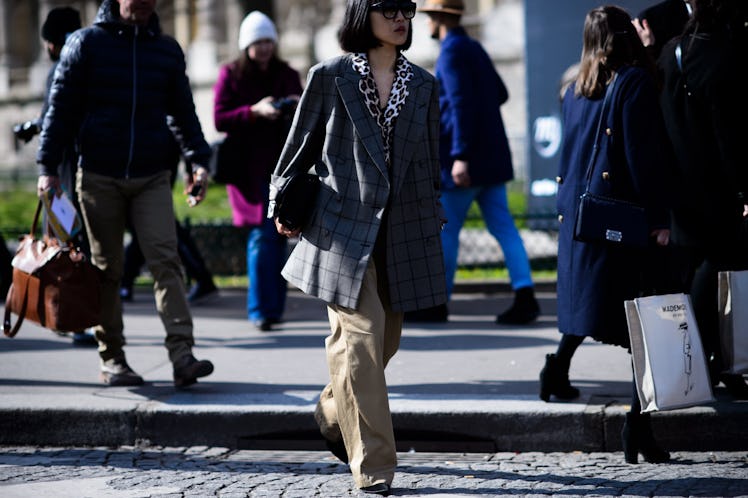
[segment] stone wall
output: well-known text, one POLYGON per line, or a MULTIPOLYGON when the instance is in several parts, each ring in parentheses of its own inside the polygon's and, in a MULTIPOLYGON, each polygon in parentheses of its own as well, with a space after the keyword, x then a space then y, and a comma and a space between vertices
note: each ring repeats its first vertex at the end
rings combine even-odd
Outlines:
MULTIPOLYGON (((207 139, 211 142, 220 136, 212 124, 212 87, 218 64, 236 55, 235 42, 242 16, 242 5, 249 4, 243 0, 160 0, 158 8, 165 30, 176 36, 185 49, 189 65, 188 72, 193 82, 196 107, 207 139)), ((509 90, 510 99, 502 110, 513 153, 517 176, 523 178, 526 167, 526 112, 523 17, 524 9, 522 0, 466 0, 467 14, 464 20, 472 35, 480 39, 492 57, 509 90)), ((327 0, 274 0, 274 10, 281 35, 280 52, 304 77, 308 68, 317 61, 340 53, 335 35, 342 14, 343 2, 327 0)), ((0 187, 11 174, 31 178, 36 175, 34 161, 37 145, 37 138, 27 145, 15 143, 11 129, 13 124, 33 118, 41 107, 41 90, 29 80, 29 84, 8 88, 0 87, 0 187)), ((418 14, 414 20, 414 43, 406 55, 416 63, 430 70, 438 53, 438 43, 428 37, 424 15, 418 14)), ((8 8, 14 0, 0 0, 0 16, 4 25, 38 25, 28 19, 8 19, 11 14, 28 16, 36 13, 41 19, 53 4, 72 4, 53 0, 31 0, 21 14, 8 8)), ((84 23, 90 22, 95 12, 96 0, 77 0, 76 4, 84 14, 84 23)), ((2 52, 5 45, 0 41, 0 80, 7 70, 8 56, 2 52)), ((48 66, 44 53, 40 51, 34 72, 40 75, 48 66)), ((27 30, 30 45, 38 47, 38 29, 27 30)), ((13 68, 16 73, 23 69, 13 68)))

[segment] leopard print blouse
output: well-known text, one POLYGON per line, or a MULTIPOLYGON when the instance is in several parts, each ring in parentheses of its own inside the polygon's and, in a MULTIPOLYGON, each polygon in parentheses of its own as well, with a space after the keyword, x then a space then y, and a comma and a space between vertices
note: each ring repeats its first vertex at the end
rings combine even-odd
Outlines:
POLYGON ((383 140, 385 152, 385 159, 388 167, 391 163, 391 147, 395 122, 409 93, 407 87, 407 83, 413 76, 413 71, 410 62, 400 53, 396 62, 395 77, 387 104, 383 110, 380 106, 379 96, 375 82, 370 70, 367 56, 364 52, 353 55, 352 61, 354 69, 362 76, 358 87, 364 96, 366 107, 379 125, 383 140))

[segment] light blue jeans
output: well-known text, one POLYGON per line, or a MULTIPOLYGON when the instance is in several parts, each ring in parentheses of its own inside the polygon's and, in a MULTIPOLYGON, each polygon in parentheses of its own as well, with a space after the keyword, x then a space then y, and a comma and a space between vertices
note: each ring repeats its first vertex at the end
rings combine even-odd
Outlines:
POLYGON ((248 288, 247 306, 249 321, 261 321, 266 319, 275 320, 281 319, 286 301, 287 283, 281 275, 281 271, 287 256, 287 239, 278 233, 272 219, 265 218, 262 225, 251 229, 248 238, 247 248, 248 288))
POLYGON ((448 221, 441 233, 445 264, 448 296, 451 296, 457 265, 460 232, 471 204, 476 199, 489 232, 497 241, 502 249, 513 289, 533 286, 528 257, 521 238, 509 211, 505 184, 466 188, 455 188, 442 191, 441 200, 448 221))

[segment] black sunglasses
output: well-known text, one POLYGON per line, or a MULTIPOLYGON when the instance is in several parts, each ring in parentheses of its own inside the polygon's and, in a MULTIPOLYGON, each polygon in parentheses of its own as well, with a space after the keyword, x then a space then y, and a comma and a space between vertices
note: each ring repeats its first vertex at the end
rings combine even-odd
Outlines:
POLYGON ((379 10, 386 19, 395 19, 399 11, 402 13, 405 19, 412 19, 415 15, 417 6, 415 2, 382 1, 371 5, 369 10, 379 10))

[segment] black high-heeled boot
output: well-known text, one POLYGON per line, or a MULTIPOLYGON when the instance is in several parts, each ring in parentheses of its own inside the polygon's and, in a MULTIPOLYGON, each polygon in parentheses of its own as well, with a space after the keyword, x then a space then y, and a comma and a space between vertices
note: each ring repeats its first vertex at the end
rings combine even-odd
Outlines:
POLYGON ((625 422, 621 434, 624 456, 627 463, 634 464, 638 464, 638 454, 641 454, 645 461, 651 463, 662 463, 667 462, 670 458, 670 453, 659 447, 655 441, 651 426, 651 422, 649 414, 643 414, 627 412, 625 422))
POLYGON ((555 354, 547 354, 545 364, 540 373, 540 398, 544 401, 549 402, 551 394, 562 400, 571 400, 577 398, 580 394, 579 390, 570 384, 568 376, 568 370, 562 367, 555 354))

